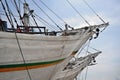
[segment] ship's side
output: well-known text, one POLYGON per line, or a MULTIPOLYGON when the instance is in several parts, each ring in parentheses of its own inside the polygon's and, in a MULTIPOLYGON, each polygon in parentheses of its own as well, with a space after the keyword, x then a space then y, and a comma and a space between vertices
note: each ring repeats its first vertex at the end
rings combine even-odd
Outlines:
MULTIPOLYGON (((84 68, 90 64, 93 59, 92 56, 96 57, 96 54, 90 55, 89 55, 77 61, 76 60, 74 65, 72 65, 72 69, 69 69, 68 67, 71 60, 78 52, 88 40, 92 40, 92 38, 96 39, 101 31, 101 32, 110 24, 103 21, 103 24, 95 25, 90 25, 85 19, 85 22, 90 26, 86 26, 81 28, 75 29, 63 20, 65 24, 65 29, 63 29, 50 18, 46 13, 42 10, 47 16, 55 25, 58 29, 54 30, 56 31, 49 30, 47 30, 51 28, 44 26, 39 26, 35 18, 38 15, 35 15, 34 10, 31 10, 26 0, 24 0, 23 6, 24 8, 24 13, 20 10, 18 9, 21 9, 20 2, 17 3, 16 0, 13 1, 14 6, 19 16, 18 20, 17 18, 16 18, 7 1, 8 0, 0 0, 3 10, 8 20, 3 21, 0 16, 0 80, 74 80, 74 79, 84 68), (33 18, 35 25, 30 25, 31 19, 29 18, 33 18), (9 27, 7 26, 7 22, 9 22, 9 27), (21 11, 23 13, 23 17, 21 14, 21 11), (19 3, 19 8, 18 6, 19 3)), ((39 18, 51 27, 53 28, 53 26, 49 24, 49 23, 40 17, 38 16, 39 18)), ((49 11, 51 11, 56 15, 52 10, 49 11)), ((61 19, 58 15, 57 17, 61 19)))
POLYGON ((14 80, 18 79, 22 80, 23 79, 27 79, 27 75, 28 76, 26 72, 27 68, 29 70, 30 74, 34 80, 45 79, 43 80, 48 80, 54 74, 58 71, 63 69, 65 67, 62 65, 68 64, 66 63, 70 60, 66 60, 69 56, 75 54, 76 51, 74 51, 77 46, 81 46, 82 46, 82 44, 86 42, 86 40, 90 37, 90 33, 81 37, 82 35, 66 36, 42 36, 26 34, 17 34, 17 35, 20 45, 22 51, 22 55, 18 45, 18 44, 14 33, 0 32, 0 53, 0 75, 1 79, 7 80, 9 79, 14 80), (83 41, 85 37, 88 38, 84 41, 83 41), (82 43, 79 45, 78 44, 78 43, 82 43), (57 66, 58 65, 60 66, 57 66))

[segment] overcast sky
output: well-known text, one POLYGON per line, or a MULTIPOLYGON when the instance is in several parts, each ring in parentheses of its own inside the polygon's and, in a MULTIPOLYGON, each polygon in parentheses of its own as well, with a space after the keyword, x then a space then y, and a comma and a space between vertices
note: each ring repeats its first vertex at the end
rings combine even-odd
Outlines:
MULTIPOLYGON (((107 21, 110 23, 110 27, 109 25, 108 27, 104 32, 100 34, 99 38, 97 40, 93 40, 91 44, 94 47, 102 51, 102 54, 99 55, 96 60, 97 60, 97 65, 89 67, 88 69, 88 73, 87 76, 88 74, 87 80, 120 80, 120 45, 119 47, 120 43, 120 21, 119 23, 120 19, 120 15, 119 17, 120 11, 120 0, 85 0, 88 2, 93 5, 92 6, 97 12, 101 16, 107 21)), ((83 72, 82 74, 84 74, 83 72)))
MULTIPOLYGON (((120 41, 120 21, 120 0, 86 0, 93 8, 105 21, 110 23, 110 24, 106 30, 100 34, 99 38, 95 40, 92 41, 90 45, 95 48, 102 51, 102 54, 99 55, 96 60, 97 62, 97 64, 88 68, 87 80, 120 80, 120 41)), ((66 1, 67 0, 43 0, 49 7, 50 8, 69 24, 72 26, 76 27, 80 27, 84 25, 88 25, 82 19, 71 7, 66 1)), ((69 0, 77 9, 85 18, 87 20, 91 23, 89 24, 95 24, 102 23, 90 9, 84 4, 82 0, 69 0)), ((45 8, 44 9, 50 16, 59 24, 63 23, 58 19, 55 17, 54 16, 56 15, 52 15, 52 13, 45 8)), ((41 7, 45 7, 41 4, 41 7)), ((81 80, 81 75, 79 79, 80 80, 81 80)), ((43 15, 42 12, 41 15, 43 15)), ((83 72, 82 75, 84 74, 83 72)))
MULTIPOLYGON (((92 41, 90 45, 95 48, 102 51, 102 54, 99 55, 96 60, 97 60, 97 64, 88 68, 87 80, 120 80, 120 41, 120 21, 120 0, 86 0, 93 8, 105 21, 110 23, 110 24, 106 30, 100 34, 99 38, 95 40, 92 41)), ((61 17, 69 24, 72 26, 76 27, 80 27, 84 25, 88 25, 82 19, 71 7, 66 1, 67 0, 44 0, 44 1, 49 7, 50 8, 54 11, 61 17)), ((85 17, 85 19, 89 21, 91 25, 92 24, 97 24, 102 23, 90 9, 84 4, 82 0, 69 0, 77 9, 81 14, 81 15, 85 17)), ((58 19, 54 17, 56 15, 52 15, 46 8, 43 9, 47 11, 46 12, 50 14, 58 24, 62 23, 62 22, 58 20, 58 19)), ((45 7, 41 4, 41 7, 45 7)), ((79 79, 80 80, 81 80, 81 75, 79 79)), ((84 74, 83 72, 82 74, 84 74)))
MULTIPOLYGON (((110 23, 110 24, 107 29, 103 32, 102 32, 98 38, 98 39, 92 41, 90 45, 95 48, 102 51, 102 54, 99 55, 96 60, 97 62, 97 64, 88 68, 87 80, 120 80, 120 0, 86 0, 91 6, 105 21, 110 23)), ((71 7, 67 2, 66 0, 43 0, 43 2, 51 8, 56 13, 66 22, 70 25, 77 28, 77 27, 81 27, 85 25, 87 25, 84 21, 71 7)), ((76 8, 86 20, 88 20, 89 23, 95 25, 93 24, 98 24, 102 23, 90 9, 84 4, 82 0, 69 0, 76 8)), ((42 4, 41 4, 39 0, 35 0, 35 2, 39 3, 39 6, 44 9, 47 14, 49 14, 49 15, 58 25, 62 26, 65 24, 54 15, 42 4)), ((26 0, 29 4, 31 9, 32 9, 36 10, 33 12, 40 14, 38 15, 45 19, 49 22, 54 25, 42 12, 38 9, 32 1, 33 0, 26 0)), ((81 75, 79 79, 80 80, 82 80, 81 75)), ((11 7, 13 6, 12 4, 11 7)), ((14 13, 14 8, 13 11, 14 13)), ((83 72, 82 75, 84 74, 83 72)), ((7 0, 9 1, 11 0, 7 0)), ((22 1, 24 0, 20 0, 22 1)))

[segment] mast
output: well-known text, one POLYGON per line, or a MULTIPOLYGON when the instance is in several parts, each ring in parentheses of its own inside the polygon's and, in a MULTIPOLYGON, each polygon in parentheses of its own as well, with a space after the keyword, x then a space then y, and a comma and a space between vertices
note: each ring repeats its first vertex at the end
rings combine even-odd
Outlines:
POLYGON ((24 13, 23 17, 24 25, 26 28, 29 26, 29 5, 26 3, 24 3, 24 13))

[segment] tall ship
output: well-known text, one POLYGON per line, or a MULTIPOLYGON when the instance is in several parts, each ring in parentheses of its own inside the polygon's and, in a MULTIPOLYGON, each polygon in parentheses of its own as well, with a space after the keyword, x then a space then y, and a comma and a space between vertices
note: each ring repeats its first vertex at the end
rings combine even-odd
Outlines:
MULTIPOLYGON (((40 4, 35 1, 37 0, 32 0, 31 4, 33 2, 35 7, 36 6, 56 25, 52 27, 53 30, 48 30, 48 26, 42 26, 38 24, 38 20, 36 20, 36 16, 38 16, 35 12, 35 11, 30 9, 30 6, 34 6, 28 4, 29 0, 0 0, 0 9, 2 10, 0 13, 0 80, 74 80, 77 76, 77 75, 83 71, 83 69, 87 67, 87 66, 94 65, 96 62, 95 58, 101 53, 101 51, 97 51, 93 53, 89 54, 86 55, 82 57, 80 56, 79 55, 84 48, 85 44, 90 41, 97 38, 100 32, 102 32, 109 24, 110 23, 104 21, 100 16, 96 14, 103 23, 101 24, 91 25, 77 10, 70 2, 69 0, 66 0, 70 5, 85 21, 88 25, 89 26, 84 26, 81 28, 74 29, 74 27, 72 27, 64 21, 65 26, 61 27, 55 23, 55 21, 38 5, 40 4), (29 19, 32 18, 32 22, 36 25, 31 25, 31 19, 29 19), (58 28, 55 32, 54 28, 55 26, 58 28), (14 13, 16 14, 17 13, 19 15, 14 15, 14 13), (23 6, 23 9, 19 8, 23 6), (11 4, 13 5, 11 8, 11 4), (4 16, 5 18, 2 17, 4 16)), ((39 0, 41 3, 60 19, 64 20, 61 18, 54 12, 41 0, 39 0)), ((40 19, 49 26, 52 26, 44 19, 39 16, 40 19)), ((85 3, 91 8, 86 2, 85 3)))

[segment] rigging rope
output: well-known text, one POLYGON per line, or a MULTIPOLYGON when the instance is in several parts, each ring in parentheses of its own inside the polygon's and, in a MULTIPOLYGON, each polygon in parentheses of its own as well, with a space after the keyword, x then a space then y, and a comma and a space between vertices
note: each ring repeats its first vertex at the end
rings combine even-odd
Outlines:
POLYGON ((59 19, 66 25, 68 25, 66 26, 72 29, 75 29, 69 25, 68 24, 67 22, 66 22, 59 16, 51 9, 41 0, 39 0, 42 4, 50 10, 55 16, 59 19))
POLYGON ((38 17, 38 20, 44 24, 46 23, 50 27, 54 30, 55 28, 53 28, 53 26, 55 27, 54 25, 52 25, 49 23, 48 22, 36 14, 34 13, 35 16, 37 16, 36 18, 38 17), (41 20, 43 20, 41 21, 41 20), (42 22, 42 21, 44 21, 42 22), (40 19, 40 20, 39 19, 40 19), (44 22, 44 23, 43 23, 44 22))
POLYGON ((85 80, 87 79, 88 67, 87 65, 85 76, 85 80))
MULTIPOLYGON (((20 44, 16 31, 14 31, 16 40, 18 45, 18 47, 20 51, 20 53, 22 57, 24 64, 26 64, 26 63, 23 53, 22 49, 20 45, 20 44)), ((11 22, 6 11, 6 9, 2 1, 3 0, 0 0, 4 10, 9 22, 10 22, 11 25, 14 30, 14 26, 11 22)), ((28 67, 26 65, 25 67, 30 80, 32 80, 31 76, 28 70, 28 67)), ((6 0, 5 1, 7 8, 9 8, 10 9, 8 4, 6 0)), ((17 24, 15 17, 14 19, 17 24)), ((12 12, 8 12, 11 13, 12 14, 12 12)), ((10 11, 10 10, 9 9, 9 11, 10 11)), ((12 15, 12 16, 13 16, 14 15, 12 15)))
MULTIPOLYGON (((69 70, 65 73, 65 74, 63 78, 65 79, 66 75, 68 74, 69 70)), ((88 45, 87 49, 88 50, 90 43, 91 40, 89 40, 88 44, 86 45, 88 45)), ((88 69, 86 71, 86 73, 85 77, 87 77, 87 73, 88 69)), ((81 48, 81 52, 85 47, 86 46, 85 44, 82 50, 81 48)), ((77 78, 77 74, 75 78, 76 80, 77 78)), ((89 51, 85 51, 87 52, 89 51)), ((88 66, 86 67, 88 68, 88 66)), ((87 55, 87 54, 86 53, 86 55, 87 55)), ((69 56, 68 55, 68 57, 69 57, 69 56)), ((86 80, 86 79, 85 78, 85 80, 86 80)))
POLYGON ((40 33, 41 31, 41 29, 39 28, 37 23, 35 19, 33 14, 31 15, 35 23, 39 30, 40 33))
POLYGON ((41 31, 41 30, 38 26, 38 24, 34 17, 35 17, 33 14, 33 13, 32 9, 31 11, 29 7, 28 6, 29 10, 30 13, 32 11, 32 13, 29 14, 32 16, 32 17, 39 31, 40 33, 41 31))
POLYGON ((88 50, 90 45, 90 41, 92 40, 89 40, 86 52, 86 56, 89 51, 88 50))
MULTIPOLYGON (((87 54, 89 51, 88 50, 90 45, 90 41, 91 41, 90 39, 86 45, 83 45, 83 46, 80 51, 78 55, 77 53, 77 56, 81 53, 83 49, 87 46, 87 48, 85 56, 87 56, 87 54)), ((87 75, 88 71, 88 64, 87 67, 85 75, 85 80, 86 80, 87 75)), ((83 80, 83 76, 82 79, 83 80)), ((81 74, 82 74, 82 73, 81 72, 81 74)))
POLYGON ((62 28, 60 28, 54 20, 42 9, 34 0, 32 0, 35 5, 48 17, 60 30, 63 31, 62 28))
MULTIPOLYGON (((38 24, 34 17, 36 17, 32 14, 34 13, 30 13, 31 16, 34 21, 37 28, 38 28, 39 32, 41 32, 41 30, 38 26, 38 24)), ((23 2, 20 0, 19 4, 21 1, 22 4, 27 3, 26 0, 23 1, 25 2, 23 2)), ((30 8, 28 6, 29 12, 31 12, 30 8)))
POLYGON ((84 44, 81 48, 79 52, 76 56, 79 56, 82 51, 82 49, 83 51, 85 47, 90 44, 90 40, 89 39, 88 43, 84 44))
POLYGON ((13 23, 11 15, 10 9, 6 0, 5 1, 6 5, 8 13, 9 13, 9 17, 11 21, 12 25, 13 23))
POLYGON ((0 6, 0 19, 2 19, 1 16, 2 12, 1 14, 2 10, 0 6))
POLYGON ((99 52, 101 50, 98 50, 90 46, 88 46, 94 50, 99 52))
MULTIPOLYGON (((88 52, 91 40, 89 40, 86 52, 86 56, 87 56, 89 51, 88 52)), ((88 70, 88 66, 87 64, 85 76, 85 80, 87 79, 88 70)))
POLYGON ((41 0, 38 0, 46 7, 58 18, 66 24, 68 23, 66 22, 59 16, 51 9, 41 0))
POLYGON ((17 21, 10 8, 9 7, 7 0, 5 0, 6 5, 9 13, 9 15, 11 18, 11 20, 13 25, 12 17, 13 17, 14 20, 18 28, 18 24, 17 21), (12 16, 11 16, 11 15, 12 15, 12 16))
POLYGON ((24 22, 20 13, 20 11, 17 5, 16 0, 14 0, 15 6, 20 18, 20 20, 21 20, 23 25, 25 26, 24 22))
MULTIPOLYGON (((26 64, 25 58, 24 57, 22 49, 20 45, 20 43, 16 32, 15 31, 15 35, 19 49, 23 60, 24 64, 26 64)), ((32 78, 30 74, 29 70, 27 66, 25 66, 29 79, 32 80, 32 78)))
POLYGON ((21 8, 20 1, 20 0, 18 0, 19 8, 21 14, 21 9, 20 6, 21 8))
POLYGON ((83 0, 86 5, 93 11, 93 14, 94 12, 96 16, 104 23, 106 22, 94 11, 96 10, 92 10, 94 9, 85 1, 87 0, 83 0))
MULTIPOLYGON (((87 47, 86 53, 85 56, 87 56, 89 51, 88 50, 90 45, 90 41, 92 40, 89 40, 87 47)), ((86 64, 86 69, 85 76, 85 80, 87 79, 88 68, 87 61, 86 64)))
POLYGON ((90 24, 80 13, 72 4, 69 0, 66 0, 69 4, 79 15, 90 27, 91 25, 90 24))
POLYGON ((12 28, 14 29, 14 26, 11 21, 8 14, 7 13, 6 9, 2 1, 3 0, 0 0, 3 8, 6 16, 12 28))

